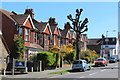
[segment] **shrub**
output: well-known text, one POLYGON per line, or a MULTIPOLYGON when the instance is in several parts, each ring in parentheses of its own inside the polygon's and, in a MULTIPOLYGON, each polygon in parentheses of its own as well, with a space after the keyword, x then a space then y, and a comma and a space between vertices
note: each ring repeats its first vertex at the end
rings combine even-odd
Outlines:
POLYGON ((40 61, 44 62, 46 68, 47 67, 55 66, 59 65, 59 59, 60 61, 59 54, 58 53, 54 53, 46 52, 39 52, 37 55, 37 60, 42 60, 40 61))

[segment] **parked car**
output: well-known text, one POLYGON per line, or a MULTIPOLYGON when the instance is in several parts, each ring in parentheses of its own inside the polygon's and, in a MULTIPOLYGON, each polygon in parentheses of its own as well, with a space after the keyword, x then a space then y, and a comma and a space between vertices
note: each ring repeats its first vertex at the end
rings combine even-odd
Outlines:
POLYGON ((76 60, 73 62, 72 69, 73 70, 82 70, 84 72, 86 70, 90 70, 91 68, 89 63, 85 60, 79 59, 80 60, 76 60))
POLYGON ((105 58, 98 58, 95 62, 95 66, 107 66, 108 62, 105 58))
POLYGON ((110 58, 109 61, 109 63, 113 63, 117 62, 117 59, 115 58, 110 58))

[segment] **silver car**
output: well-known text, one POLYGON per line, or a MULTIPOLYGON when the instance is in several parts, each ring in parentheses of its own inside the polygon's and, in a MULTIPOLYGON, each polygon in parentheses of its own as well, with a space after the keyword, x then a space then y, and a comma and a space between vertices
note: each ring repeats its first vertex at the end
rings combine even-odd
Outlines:
POLYGON ((81 60, 76 60, 74 61, 72 66, 72 70, 83 70, 81 71, 90 70, 91 69, 90 64, 85 60, 79 59, 81 60))

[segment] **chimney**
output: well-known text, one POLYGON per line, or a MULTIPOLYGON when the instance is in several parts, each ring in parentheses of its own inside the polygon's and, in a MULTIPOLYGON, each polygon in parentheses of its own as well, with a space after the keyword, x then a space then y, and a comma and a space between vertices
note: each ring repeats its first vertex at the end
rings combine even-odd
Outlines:
POLYGON ((65 22, 64 29, 71 29, 70 24, 68 21, 66 24, 65 22))
POLYGON ((49 22, 50 25, 55 25, 56 23, 56 19, 51 17, 50 17, 48 22, 49 22))
POLYGON ((26 9, 24 14, 30 14, 30 15, 34 20, 34 13, 33 9, 26 9))

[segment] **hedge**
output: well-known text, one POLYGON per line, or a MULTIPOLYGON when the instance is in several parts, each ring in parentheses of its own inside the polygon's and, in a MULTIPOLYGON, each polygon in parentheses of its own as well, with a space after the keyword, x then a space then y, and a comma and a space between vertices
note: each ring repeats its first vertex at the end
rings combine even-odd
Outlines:
POLYGON ((45 67, 58 66, 60 61, 60 58, 58 53, 44 52, 39 52, 37 55, 37 60, 41 60, 43 63, 44 61, 45 67))

